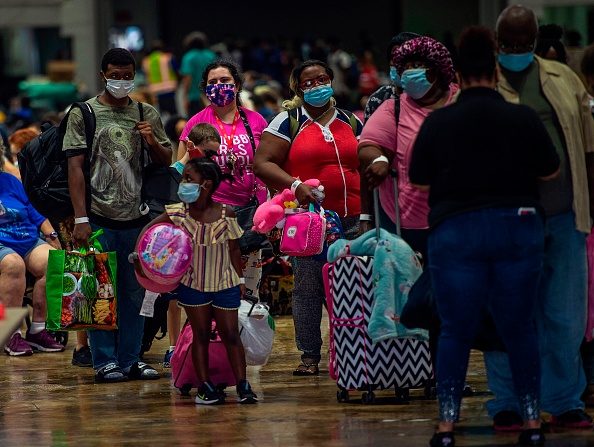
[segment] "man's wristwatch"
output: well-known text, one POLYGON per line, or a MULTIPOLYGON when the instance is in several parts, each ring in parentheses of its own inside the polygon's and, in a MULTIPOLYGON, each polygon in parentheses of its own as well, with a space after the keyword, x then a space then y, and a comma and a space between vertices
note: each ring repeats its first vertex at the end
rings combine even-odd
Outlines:
POLYGON ((58 237, 58 233, 56 231, 52 231, 52 232, 46 235, 45 234, 46 239, 56 240, 58 237))

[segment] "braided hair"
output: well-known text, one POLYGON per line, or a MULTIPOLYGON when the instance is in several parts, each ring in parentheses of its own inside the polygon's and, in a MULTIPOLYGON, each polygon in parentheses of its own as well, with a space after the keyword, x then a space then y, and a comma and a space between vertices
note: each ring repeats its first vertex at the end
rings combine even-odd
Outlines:
POLYGON ((211 158, 218 154, 211 150, 207 150, 204 157, 192 158, 185 164, 201 175, 204 180, 211 180, 213 185, 211 193, 214 193, 222 181, 226 180, 233 181, 233 176, 223 172, 217 163, 211 158))

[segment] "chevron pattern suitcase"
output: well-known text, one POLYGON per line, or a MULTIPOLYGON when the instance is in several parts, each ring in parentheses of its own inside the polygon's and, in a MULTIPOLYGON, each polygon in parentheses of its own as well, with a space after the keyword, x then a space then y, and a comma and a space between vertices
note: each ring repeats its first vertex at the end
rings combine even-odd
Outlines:
POLYGON ((371 316, 373 297, 372 257, 347 256, 324 266, 324 277, 330 325, 330 374, 337 382, 338 387, 337 398, 339 402, 349 401, 349 390, 365 391, 362 396, 362 403, 372 403, 375 398, 373 390, 395 388, 397 397, 406 400, 409 388, 425 388, 426 396, 430 391, 430 380, 433 375, 428 342, 411 339, 390 339, 374 344, 367 332, 367 325, 371 316))

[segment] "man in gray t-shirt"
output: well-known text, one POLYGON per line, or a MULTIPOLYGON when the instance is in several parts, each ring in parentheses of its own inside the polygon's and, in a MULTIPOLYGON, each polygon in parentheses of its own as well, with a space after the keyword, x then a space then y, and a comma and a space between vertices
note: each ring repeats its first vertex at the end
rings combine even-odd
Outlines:
MULTIPOLYGON (((93 97, 87 101, 94 111, 96 118, 96 130, 90 155, 91 163, 90 181, 92 202, 91 207, 92 214, 119 222, 135 220, 142 217, 139 210, 141 198, 140 193, 142 181, 141 156, 141 135, 136 126, 140 119, 138 103, 131 101, 123 107, 115 107, 101 102, 100 97, 93 97)), ((69 154, 87 150, 84 129, 84 124, 80 109, 74 109, 70 115, 62 146, 69 154)), ((160 145, 169 148, 170 144, 160 120, 158 112, 149 104, 142 104, 145 122, 152 123, 154 137, 160 145)))
POLYGON ((91 331, 89 335, 96 382, 116 382, 128 379, 158 379, 159 375, 157 371, 139 360, 145 318, 139 315, 144 295, 144 291, 137 282, 132 264, 128 263, 128 255, 135 250, 135 243, 142 228, 149 221, 141 212, 141 195, 143 166, 141 154, 143 139, 153 162, 167 166, 171 159, 171 148, 157 111, 149 104, 142 104, 143 117, 142 121, 139 105, 128 97, 134 86, 135 62, 130 52, 120 47, 108 51, 103 57, 100 74, 106 86, 101 94, 86 102, 94 111, 96 119, 96 129, 92 147, 87 149, 82 115, 79 109, 73 110, 69 117, 62 147, 68 157, 68 181, 75 217, 73 240, 75 246, 86 246, 92 231, 103 230, 99 240, 105 251, 115 251, 117 255, 117 324, 120 329, 115 331, 91 331), (84 167, 86 156, 90 161, 90 179, 85 179, 84 167), (87 216, 86 189, 90 185, 90 214, 87 216))

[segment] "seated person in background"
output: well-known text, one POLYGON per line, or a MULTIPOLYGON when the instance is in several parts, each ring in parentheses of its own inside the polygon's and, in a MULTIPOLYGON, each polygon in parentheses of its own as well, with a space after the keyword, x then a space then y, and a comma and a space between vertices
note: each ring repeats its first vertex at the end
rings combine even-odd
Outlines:
POLYGON ((9 136, 8 140, 10 148, 10 155, 11 159, 10 161, 18 167, 17 156, 24 147, 28 142, 34 139, 40 134, 39 130, 33 127, 27 127, 16 131, 9 136))
POLYGON ((0 171, 10 174, 14 176, 20 180, 20 172, 18 168, 7 158, 6 153, 7 151, 1 138, 0 141, 0 171))
POLYGON ((46 309, 45 278, 49 250, 61 248, 56 233, 49 221, 38 213, 30 203, 22 185, 13 175, 3 172, 4 160, 4 153, 0 151, 0 298, 8 307, 21 307, 26 287, 26 272, 29 271, 36 279, 33 291, 33 321, 23 340, 20 330, 15 332, 4 347, 4 351, 10 356, 24 356, 33 354, 33 349, 45 352, 61 352, 65 348, 53 338, 45 328, 46 309), (46 242, 39 238, 40 231, 45 236, 46 242))

